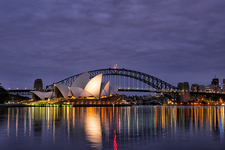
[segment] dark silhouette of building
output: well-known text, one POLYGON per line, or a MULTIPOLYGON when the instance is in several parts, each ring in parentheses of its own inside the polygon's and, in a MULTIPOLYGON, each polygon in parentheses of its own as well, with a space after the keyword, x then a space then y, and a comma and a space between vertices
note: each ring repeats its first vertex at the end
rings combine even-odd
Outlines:
POLYGON ((215 77, 216 78, 212 79, 211 84, 207 86, 207 92, 209 92, 216 93, 221 92, 221 87, 219 85, 219 79, 215 77))
POLYGON ((211 83, 211 85, 219 85, 219 79, 218 78, 214 78, 211 83))
POLYGON ((191 89, 192 92, 197 92, 198 90, 198 84, 192 84, 191 89))
POLYGON ((42 79, 36 79, 34 83, 34 90, 39 91, 43 91, 43 86, 42 79))
POLYGON ((223 92, 225 92, 225 79, 223 79, 223 92))
MULTIPOLYGON (((43 91, 43 86, 42 79, 36 79, 34 82, 34 90, 37 91, 43 91)), ((32 94, 33 96, 34 101, 35 100, 39 100, 40 98, 34 94, 32 94)))
POLYGON ((184 82, 182 83, 178 83, 178 94, 177 101, 178 103, 182 103, 190 101, 190 97, 189 84, 188 82, 184 82))
POLYGON ((204 85, 192 84, 191 89, 192 92, 205 92, 206 91, 206 87, 204 85))

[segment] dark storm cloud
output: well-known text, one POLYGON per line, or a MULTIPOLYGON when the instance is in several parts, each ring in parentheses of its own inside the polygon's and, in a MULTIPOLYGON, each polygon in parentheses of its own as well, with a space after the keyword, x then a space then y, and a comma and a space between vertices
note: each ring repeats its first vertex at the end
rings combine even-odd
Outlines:
POLYGON ((41 0, 37 1, 31 0, 9 0, 5 1, 0 1, 0 57, 1 63, 0 68, 1 72, 0 77, 0 81, 7 89, 12 83, 16 88, 32 87, 33 83, 36 78, 42 78, 45 85, 53 83, 72 75, 96 69, 113 67, 113 65, 118 64, 119 68, 124 68, 131 69, 147 73, 160 78, 175 85, 179 82, 189 81, 190 83, 209 84, 215 72, 220 79, 225 78, 224 64, 225 30, 224 10, 225 4, 224 0, 169 0, 165 1, 159 0, 99 0, 95 1, 89 0, 80 0, 76 1, 68 0, 41 0))

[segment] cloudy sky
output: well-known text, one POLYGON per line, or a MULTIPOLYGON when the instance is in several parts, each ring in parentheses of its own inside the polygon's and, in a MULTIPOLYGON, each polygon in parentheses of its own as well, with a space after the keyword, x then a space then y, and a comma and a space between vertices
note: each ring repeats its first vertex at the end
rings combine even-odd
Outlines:
POLYGON ((178 82, 186 82, 209 85, 215 73, 221 82, 225 75, 225 0, 75 0, 0 0, 0 82, 7 89, 12 85, 13 88, 32 88, 35 79, 41 78, 45 86, 79 73, 97 69, 109 68, 117 64, 119 68, 124 68, 143 72, 159 78, 173 85, 177 86, 178 82))

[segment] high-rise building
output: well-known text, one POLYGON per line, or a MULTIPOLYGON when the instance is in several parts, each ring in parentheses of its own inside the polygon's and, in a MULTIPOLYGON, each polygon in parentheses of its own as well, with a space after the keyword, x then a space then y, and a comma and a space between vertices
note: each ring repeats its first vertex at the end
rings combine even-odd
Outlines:
POLYGON ((192 92, 205 92, 206 90, 206 89, 205 85, 192 84, 191 89, 192 92))
POLYGON ((198 84, 192 84, 191 89, 192 92, 198 92, 198 84))
POLYGON ((219 85, 219 79, 218 78, 214 78, 211 83, 211 85, 219 85))
POLYGON ((205 92, 206 90, 206 89, 205 85, 198 85, 198 92, 205 92))
POLYGON ((221 92, 221 89, 219 85, 219 79, 215 77, 216 78, 212 79, 211 84, 206 87, 206 91, 209 92, 217 93, 221 92))
POLYGON ((178 88, 179 94, 177 100, 178 103, 181 103, 190 101, 190 97, 189 84, 188 82, 184 82, 182 83, 178 83, 178 88))
POLYGON ((36 79, 34 83, 34 90, 39 91, 43 91, 43 86, 42 79, 36 79))
POLYGON ((223 79, 223 92, 225 92, 225 79, 223 79))

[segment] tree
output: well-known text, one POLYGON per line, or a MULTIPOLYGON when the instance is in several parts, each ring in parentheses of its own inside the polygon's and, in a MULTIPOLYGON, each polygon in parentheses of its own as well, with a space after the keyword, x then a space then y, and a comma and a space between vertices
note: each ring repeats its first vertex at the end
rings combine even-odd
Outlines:
POLYGON ((1 86, 1 83, 0 85, 0 103, 3 103, 8 101, 9 99, 10 101, 10 96, 8 92, 1 86))

